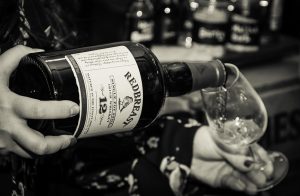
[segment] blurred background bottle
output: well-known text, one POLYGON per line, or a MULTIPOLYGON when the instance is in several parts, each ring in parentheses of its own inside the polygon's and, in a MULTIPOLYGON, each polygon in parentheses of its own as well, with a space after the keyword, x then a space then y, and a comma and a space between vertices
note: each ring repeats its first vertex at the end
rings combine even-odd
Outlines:
POLYGON ((197 8, 193 13, 193 41, 196 47, 202 47, 213 57, 223 57, 225 50, 225 44, 227 37, 228 32, 229 16, 228 8, 229 2, 225 0, 197 0, 198 4, 197 8))
POLYGON ((283 5, 283 1, 281 0, 271 0, 270 9, 271 7, 270 18, 270 23, 269 25, 271 33, 272 31, 272 36, 274 39, 278 39, 279 33, 281 28, 282 20, 283 5))
POLYGON ((261 32, 260 25, 261 13, 260 0, 232 0, 232 12, 231 17, 230 32, 229 39, 227 45, 227 49, 237 52, 253 52, 258 51, 260 44, 260 38, 261 32))
POLYGON ((156 7, 157 7, 155 17, 155 43, 159 44, 176 45, 178 40, 179 29, 180 25, 180 17, 181 13, 180 12, 181 10, 179 6, 179 1, 177 0, 162 0, 157 2, 156 7))
POLYGON ((181 18, 178 42, 178 45, 183 46, 187 48, 191 48, 193 43, 192 33, 193 27, 193 14, 197 9, 199 5, 198 1, 196 0, 183 0, 180 5, 181 11, 181 18))
POLYGON ((275 43, 279 41, 281 26, 282 21, 283 5, 283 1, 281 0, 260 0, 259 4, 261 8, 262 16, 262 21, 264 21, 264 23, 260 26, 262 27, 261 38, 261 44, 266 44, 275 43))
POLYGON ((127 19, 127 27, 126 40, 134 42, 137 42, 149 47, 153 44, 154 38, 154 10, 153 3, 149 0, 134 0, 132 4, 130 6, 126 15, 127 19))

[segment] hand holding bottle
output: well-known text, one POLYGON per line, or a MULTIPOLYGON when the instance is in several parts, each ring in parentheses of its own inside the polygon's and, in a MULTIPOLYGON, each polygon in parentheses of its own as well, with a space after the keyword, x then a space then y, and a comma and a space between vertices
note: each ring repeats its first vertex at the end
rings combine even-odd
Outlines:
POLYGON ((28 127, 26 119, 50 119, 67 118, 76 115, 79 111, 79 107, 76 103, 69 101, 42 101, 31 98, 18 95, 11 91, 8 86, 10 76, 19 63, 20 59, 27 54, 37 52, 43 51, 39 49, 34 49, 19 45, 7 51, 0 56, 0 154, 6 154, 11 152, 26 158, 30 158, 34 154, 41 155, 54 153, 69 146, 70 145, 77 141, 73 136, 69 135, 53 136, 45 136, 39 132, 28 127))

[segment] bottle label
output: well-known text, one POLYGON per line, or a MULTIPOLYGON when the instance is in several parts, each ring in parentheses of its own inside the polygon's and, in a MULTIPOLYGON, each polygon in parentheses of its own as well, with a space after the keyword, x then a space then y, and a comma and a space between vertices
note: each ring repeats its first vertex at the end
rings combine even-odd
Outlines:
POLYGON ((223 45, 226 41, 227 34, 227 30, 228 26, 227 23, 220 23, 212 24, 200 21, 196 21, 195 19, 194 24, 194 38, 195 42, 208 44, 213 45, 223 45))
POLYGON ((228 40, 226 40, 228 32, 229 17, 227 11, 215 8, 213 12, 208 8, 202 8, 204 9, 199 9, 199 11, 195 12, 193 18, 193 37, 195 42, 207 44, 212 45, 222 45, 228 40))
POLYGON ((230 43, 234 44, 238 44, 246 46, 258 46, 260 41, 260 31, 258 21, 257 19, 246 17, 241 15, 235 14, 232 18, 231 30, 230 39, 230 43))
POLYGON ((100 135, 124 131, 131 130, 137 125, 142 111, 143 101, 143 93, 141 77, 138 66, 133 56, 127 47, 123 46, 119 46, 115 47, 73 54, 65 57, 71 66, 76 79, 80 97, 80 108, 79 121, 74 135, 80 138, 100 135))

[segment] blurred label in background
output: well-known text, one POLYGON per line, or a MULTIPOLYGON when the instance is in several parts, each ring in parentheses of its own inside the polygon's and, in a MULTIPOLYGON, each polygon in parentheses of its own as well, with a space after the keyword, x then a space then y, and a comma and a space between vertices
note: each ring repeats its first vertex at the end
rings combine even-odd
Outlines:
POLYGON ((287 177, 278 185, 269 191, 268 195, 276 196, 287 195, 300 195, 300 191, 299 187, 300 181, 299 177, 300 173, 300 104, 300 55, 295 55, 277 62, 267 63, 262 66, 257 66, 254 68, 246 68, 241 70, 250 82, 256 89, 261 97, 266 107, 268 114, 268 127, 263 137, 259 142, 268 149, 273 150, 277 150, 284 153, 290 161, 290 168, 287 177))
POLYGON ((275 196, 288 195, 299 195, 300 193, 299 185, 300 183, 299 177, 300 173, 300 151, 299 153, 300 145, 300 102, 299 104, 300 96, 300 83, 298 79, 298 82, 285 86, 272 89, 261 93, 262 98, 267 108, 268 114, 268 127, 264 136, 260 142, 268 149, 274 150, 278 150, 286 155, 290 162, 288 175, 286 177, 281 183, 269 191, 269 195, 275 196))
POLYGON ((214 57, 220 57, 224 55, 225 50, 224 46, 226 41, 228 29, 229 19, 229 13, 227 9, 228 5, 229 5, 228 1, 216 0, 198 0, 198 4, 199 4, 198 8, 194 11, 193 16, 193 35, 192 33, 194 44, 198 47, 203 47, 214 57))
POLYGON ((260 11, 259 0, 237 0, 233 2, 233 9, 231 17, 230 29, 230 33, 229 38, 227 45, 227 49, 237 52, 253 52, 258 51, 260 44, 260 19, 261 19, 260 15, 260 11))
POLYGON ((268 111, 269 121, 267 130, 263 140, 263 144, 268 147, 274 149, 279 150, 285 153, 291 159, 300 158, 300 153, 298 153, 300 146, 300 106, 299 102, 300 98, 300 85, 293 84, 293 85, 280 88, 275 88, 271 90, 261 93, 261 95, 266 106, 268 111))

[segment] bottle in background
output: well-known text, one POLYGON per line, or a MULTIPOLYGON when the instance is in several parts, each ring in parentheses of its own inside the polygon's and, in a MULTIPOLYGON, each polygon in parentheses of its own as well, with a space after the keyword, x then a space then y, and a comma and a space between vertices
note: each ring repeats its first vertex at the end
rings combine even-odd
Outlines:
POLYGON ((228 50, 236 52, 254 52, 259 50, 260 42, 261 31, 260 24, 261 8, 259 5, 260 0, 232 0, 233 4, 233 10, 231 16, 230 33, 227 45, 226 45, 228 50))
POLYGON ((71 118, 55 120, 28 120, 30 126, 47 134, 54 134, 52 130, 63 130, 78 137, 89 137, 144 128, 152 123, 157 117, 167 96, 178 96, 204 88, 222 86, 227 78, 224 66, 219 60, 191 63, 180 62, 162 65, 149 49, 138 43, 125 42, 60 51, 29 54, 23 58, 10 83, 13 91, 19 94, 43 100, 72 100, 80 105, 80 114, 71 118))
POLYGON ((157 9, 155 19, 155 43, 159 44, 170 45, 177 45, 179 29, 180 27, 180 14, 179 1, 177 0, 162 0, 157 2, 157 9))
POLYGON ((196 0, 182 0, 180 6, 181 10, 180 27, 178 41, 178 45, 183 46, 187 48, 191 48, 193 44, 192 29, 193 31, 193 15, 194 11, 196 11, 199 5, 198 1, 196 0))
POLYGON ((194 44, 198 47, 202 47, 213 57, 223 57, 225 50, 225 43, 227 38, 228 26, 229 22, 228 1, 224 0, 198 0, 199 5, 197 9, 193 14, 193 38, 194 44))
POLYGON ((140 43, 148 47, 149 47, 153 44, 154 38, 154 8, 152 2, 149 0, 134 0, 132 4, 130 6, 128 11, 126 15, 127 19, 127 27, 126 40, 140 43))
POLYGON ((262 18, 264 22, 261 26, 262 27, 261 38, 261 44, 266 44, 275 43, 279 41, 281 27, 282 19, 283 1, 281 0, 260 0, 260 4, 262 11, 262 18))
POLYGON ((270 30, 272 33, 273 40, 277 40, 279 36, 282 23, 282 19, 283 5, 283 0, 271 0, 271 4, 270 21, 270 25, 269 23, 270 30))

